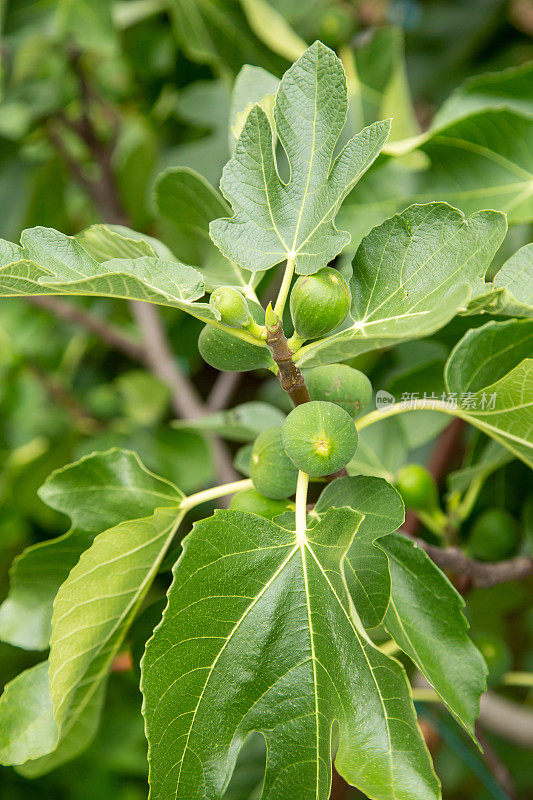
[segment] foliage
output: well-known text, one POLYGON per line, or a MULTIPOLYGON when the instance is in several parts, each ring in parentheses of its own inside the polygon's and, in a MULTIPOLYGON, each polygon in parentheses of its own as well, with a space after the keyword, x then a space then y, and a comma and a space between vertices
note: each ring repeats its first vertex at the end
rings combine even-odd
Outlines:
MULTIPOLYGON (((529 584, 503 582, 532 574, 533 513, 528 490, 533 459, 532 310, 532 49, 515 6, 503 26, 504 0, 470 4, 468 21, 456 4, 306 2, 269 0, 140 0, 1 5, 0 201, 3 213, 0 246, 0 669, 0 764, 0 786, 11 797, 146 798, 146 739, 151 800, 191 798, 336 800, 340 780, 376 800, 438 799, 478 798, 477 774, 491 797, 507 797, 500 762, 482 764, 472 748, 487 748, 480 700, 489 679, 488 703, 507 684, 508 701, 522 701, 533 669, 529 584), (430 725, 423 700, 442 704, 430 725)), ((532 785, 501 738, 494 739, 525 798, 532 785)))

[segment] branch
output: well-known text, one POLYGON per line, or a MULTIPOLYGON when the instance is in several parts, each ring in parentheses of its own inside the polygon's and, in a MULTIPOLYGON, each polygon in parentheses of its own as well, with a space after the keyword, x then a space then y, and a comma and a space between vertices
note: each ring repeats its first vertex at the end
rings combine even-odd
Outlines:
POLYGON ((479 718, 483 726, 497 734, 522 747, 533 750, 533 714, 531 710, 490 691, 481 697, 480 714, 479 718))
MULTIPOLYGON (((131 301, 130 306, 133 315, 142 331, 145 342, 144 362, 152 372, 163 380, 171 388, 172 405, 175 412, 183 419, 197 419, 207 412, 200 396, 194 386, 178 368, 158 312, 153 305, 140 301, 131 301)), ((229 483, 235 480, 238 476, 233 466, 232 460, 226 445, 214 437, 208 437, 213 447, 218 478, 223 483, 229 483)))
POLYGON ((27 297, 27 303, 50 312, 56 316, 67 321, 72 322, 87 330, 109 345, 122 352, 130 359, 136 361, 145 361, 145 352, 143 346, 119 331, 105 321, 93 315, 82 308, 62 299, 52 296, 27 297))
MULTIPOLYGON (((466 577, 476 587, 487 588, 500 583, 521 580, 533 574, 533 559, 526 556, 521 556, 507 560, 492 562, 483 562, 470 558, 457 547, 440 548, 412 535, 408 534, 413 541, 430 556, 433 561, 441 568, 466 577)), ((407 533, 402 528, 402 532, 407 533)))
POLYGON ((214 382, 206 401, 206 407, 210 412, 217 411, 227 408, 230 400, 241 378, 242 373, 234 372, 220 372, 214 382))
POLYGON ((277 324, 272 329, 267 326, 267 337, 266 342, 278 367, 278 378, 281 386, 289 395, 295 406, 311 401, 302 372, 295 364, 292 359, 293 354, 288 345, 283 329, 282 321, 278 320, 277 324))
POLYGON ((130 301, 130 308, 139 328, 143 331, 144 345, 143 359, 150 370, 170 387, 172 394, 172 405, 176 414, 185 419, 195 419, 204 415, 204 410, 201 397, 191 383, 176 366, 175 358, 172 352, 159 314, 152 304, 141 301, 130 301))

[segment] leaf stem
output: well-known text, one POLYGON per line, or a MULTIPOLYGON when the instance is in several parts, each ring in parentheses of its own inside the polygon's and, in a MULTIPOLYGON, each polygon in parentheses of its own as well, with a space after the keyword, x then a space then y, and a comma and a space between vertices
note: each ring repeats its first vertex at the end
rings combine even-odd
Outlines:
POLYGON ((285 270, 282 282, 274 308, 276 315, 281 319, 282 317, 294 273, 294 259, 290 258, 287 258, 285 270))
POLYGON ((383 410, 379 409, 369 413, 358 419, 355 423, 357 430, 360 431, 381 420, 403 413, 416 410, 437 411, 460 417, 461 413, 457 407, 450 403, 435 401, 429 401, 421 399, 412 401, 407 405, 400 403, 389 406, 383 410))
POLYGON ((296 505, 295 510, 296 524, 295 523, 297 543, 301 546, 306 542, 307 519, 307 494, 309 479, 309 475, 299 470, 298 476, 296 494, 296 505))
POLYGON ((182 500, 179 506, 181 510, 187 511, 202 503, 218 498, 222 496, 232 494, 240 490, 253 488, 253 484, 250 478, 237 481, 221 485, 204 490, 186 497, 182 500))

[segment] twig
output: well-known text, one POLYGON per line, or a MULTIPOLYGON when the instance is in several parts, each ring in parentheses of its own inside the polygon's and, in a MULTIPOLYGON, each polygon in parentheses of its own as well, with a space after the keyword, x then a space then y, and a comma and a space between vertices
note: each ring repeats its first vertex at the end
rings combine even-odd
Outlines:
POLYGON ((524 748, 533 749, 533 713, 529 709, 490 691, 481 697, 480 714, 479 719, 484 727, 524 748))
POLYGON ((292 359, 293 354, 288 345, 283 329, 282 321, 280 319, 277 324, 273 329, 267 328, 267 344, 278 367, 278 378, 281 386, 289 395, 295 406, 311 401, 302 372, 295 364, 292 359))
MULTIPOLYGON (((511 559, 494 562, 483 562, 471 558, 458 548, 454 547, 440 548, 417 537, 410 536, 420 548, 424 550, 437 565, 443 569, 449 570, 458 575, 467 577, 473 586, 487 588, 501 583, 525 579, 533 574, 533 560, 526 556, 521 556, 511 559)), ((409 533, 403 529, 403 533, 409 533)))
MULTIPOLYGON (((145 343, 145 362, 152 372, 162 379, 171 388, 172 404, 175 412, 184 419, 196 419, 204 415, 206 411, 200 396, 193 385, 176 366, 175 359, 169 345, 160 317, 155 307, 147 303, 134 301, 130 304, 133 315, 143 332, 145 343)), ((218 478, 223 483, 233 482, 238 476, 234 468, 227 447, 218 439, 209 437, 213 446, 218 478)))
POLYGON ((185 419, 196 419, 204 414, 203 404, 200 396, 191 383, 176 366, 175 359, 168 342, 160 316, 151 304, 140 301, 132 301, 130 305, 132 313, 139 327, 143 331, 144 345, 144 360, 153 373, 166 383, 170 387, 172 394, 172 405, 176 414, 185 419))
POLYGON ((27 302, 52 313, 56 316, 67 321, 72 322, 94 334, 100 339, 116 349, 122 352, 129 358, 135 361, 144 361, 145 353, 143 346, 137 343, 129 337, 123 334, 105 321, 93 315, 82 308, 62 299, 53 296, 27 297, 27 302))
POLYGON ((234 372, 220 372, 216 379, 208 396, 205 405, 210 412, 217 411, 227 408, 230 400, 241 378, 242 373, 234 372))

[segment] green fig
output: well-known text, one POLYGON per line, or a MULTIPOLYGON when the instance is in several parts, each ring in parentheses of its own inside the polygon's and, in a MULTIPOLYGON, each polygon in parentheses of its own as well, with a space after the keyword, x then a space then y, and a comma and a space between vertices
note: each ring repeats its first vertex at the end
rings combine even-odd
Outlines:
POLYGON ((293 287, 290 298, 290 309, 296 335, 299 340, 315 339, 323 336, 340 325, 345 319, 350 309, 350 290, 345 280, 339 271, 326 266, 315 274, 298 278, 293 287))
POLYGON ((296 490, 298 471, 283 449, 282 430, 280 426, 276 426, 261 433, 254 442, 250 464, 250 476, 256 490, 266 497, 272 499, 284 499, 294 494, 296 490))
POLYGON ((314 477, 328 475, 338 471, 350 461, 354 454, 357 446, 358 436, 353 420, 345 410, 335 403, 320 401, 312 401, 298 406, 291 411, 283 426, 283 444, 290 459, 298 469, 314 477))
POLYGON ((438 497, 438 491, 436 483, 432 476, 424 466, 413 463, 406 465, 399 470, 396 476, 395 485, 403 500, 407 508, 430 513, 439 508, 438 497))
POLYGON ((229 509, 253 513, 268 519, 271 519, 291 509, 291 504, 286 501, 267 498, 254 489, 247 489, 239 492, 234 495, 230 503, 229 509))
POLYGON ((504 509, 493 508, 485 511, 476 518, 470 530, 467 545, 470 556, 483 561, 492 561, 505 559, 514 555, 519 545, 521 536, 518 524, 515 518, 504 509))
MULTIPOLYGON (((198 341, 199 353, 208 364, 221 371, 232 371, 241 372, 274 366, 274 362, 268 348, 263 344, 254 345, 220 329, 208 324, 202 329, 198 341)), ((264 308, 250 301, 248 305, 254 322, 260 325, 264 325, 264 308)))
POLYGON ((370 403, 372 396, 372 385, 366 375, 358 370, 343 364, 316 367, 305 372, 305 378, 311 400, 322 400, 332 402, 338 405, 354 418, 370 403))
POLYGON ((216 288, 211 295, 210 302, 221 314, 221 322, 231 327, 238 328, 245 328, 252 320, 252 316, 244 296, 236 289, 232 287, 224 286, 216 288))

